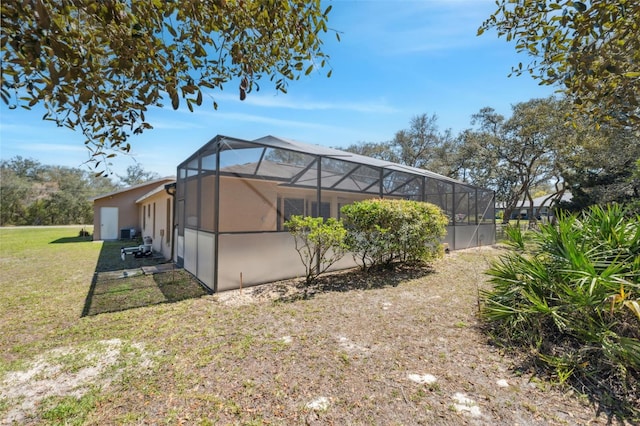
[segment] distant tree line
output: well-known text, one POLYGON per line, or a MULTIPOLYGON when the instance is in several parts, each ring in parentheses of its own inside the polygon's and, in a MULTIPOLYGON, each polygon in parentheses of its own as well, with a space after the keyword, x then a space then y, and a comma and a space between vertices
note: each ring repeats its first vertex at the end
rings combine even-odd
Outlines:
MULTIPOLYGON (((525 207, 529 209, 529 218, 533 218, 533 199, 546 194, 549 198, 548 205, 562 196, 565 191, 570 191, 573 197, 572 202, 561 204, 562 208, 575 211, 594 205, 616 202, 640 212, 640 143, 637 130, 604 124, 597 128, 590 119, 568 121, 566 114, 568 104, 564 99, 551 98, 535 99, 513 105, 511 117, 506 118, 490 107, 483 108, 471 117, 471 127, 454 136, 450 130, 440 130, 436 115, 421 114, 412 118, 407 129, 399 130, 391 141, 364 142, 350 146, 345 150, 373 157, 425 169, 472 184, 492 189, 496 192, 496 201, 504 206, 504 217, 507 221, 512 211, 525 207)), ((160 177, 154 173, 145 171, 140 164, 130 166, 117 183, 81 169, 43 165, 33 160, 17 157, 0 163, 0 225, 47 225, 89 223, 93 221, 92 197, 160 177)))
POLYGON ((565 191, 570 191, 573 197, 571 203, 564 203, 561 207, 574 211, 593 205, 613 202, 623 204, 640 212, 640 143, 637 131, 630 127, 610 126, 606 123, 596 127, 588 117, 583 120, 567 120, 568 102, 564 99, 550 98, 534 99, 513 105, 511 117, 507 118, 499 114, 492 107, 485 107, 471 117, 471 127, 454 136, 450 130, 440 131, 437 122, 437 116, 424 114, 413 117, 408 128, 397 132, 393 140, 381 142, 364 142, 347 147, 348 151, 424 169, 494 190, 497 202, 505 206, 504 217, 507 221, 513 211, 524 207, 529 209, 529 218, 533 218, 533 199, 547 194, 550 203, 561 198, 565 191))
POLYGON ((18 156, 7 161, 0 162, 0 225, 46 225, 89 224, 93 223, 93 206, 91 198, 114 191, 122 187, 136 184, 158 177, 155 173, 144 171, 141 165, 129 166, 126 176, 118 176, 121 182, 115 183, 110 179, 82 169, 58 166, 44 165, 33 159, 26 159, 18 156))

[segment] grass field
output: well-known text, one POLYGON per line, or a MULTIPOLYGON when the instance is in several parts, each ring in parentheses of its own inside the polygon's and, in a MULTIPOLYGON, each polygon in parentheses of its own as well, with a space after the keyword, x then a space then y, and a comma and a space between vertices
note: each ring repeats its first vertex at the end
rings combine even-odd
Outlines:
POLYGON ((119 259, 119 243, 94 242, 77 236, 81 228, 59 228, 0 228, 0 419, 2 424, 307 424, 516 424, 525 425, 607 423, 584 399, 530 375, 525 367, 489 345, 477 326, 477 290, 485 285, 482 271, 499 250, 489 248, 455 252, 435 264, 433 269, 399 270, 374 276, 351 272, 326 277, 304 298, 296 296, 297 283, 280 283, 228 294, 209 295, 182 269, 152 276, 132 273, 155 259, 119 259), (287 297, 260 297, 286 288, 287 297))

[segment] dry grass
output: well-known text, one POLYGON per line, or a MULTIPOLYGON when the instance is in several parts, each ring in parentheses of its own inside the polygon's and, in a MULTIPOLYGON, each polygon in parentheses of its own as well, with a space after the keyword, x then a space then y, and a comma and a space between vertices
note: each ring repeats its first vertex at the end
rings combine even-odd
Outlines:
POLYGON ((607 418, 597 415, 584 400, 531 376, 514 361, 488 345, 477 324, 477 289, 485 284, 482 272, 497 250, 489 248, 452 253, 429 269, 408 269, 370 275, 351 272, 327 276, 306 294, 294 280, 211 296, 180 290, 193 284, 185 274, 150 278, 131 277, 99 286, 94 276, 104 247, 101 243, 74 241, 59 246, 48 242, 77 235, 77 230, 67 228, 52 230, 0 230, 2 264, 0 315, 0 418, 18 419, 21 424, 188 424, 387 424, 490 425, 607 424, 607 418), (50 392, 20 412, 26 397, 16 396, 11 380, 19 373, 33 371, 36 365, 41 369, 24 386, 38 387, 50 382, 69 383, 64 381, 70 374, 78 381, 62 395, 50 392), (86 313, 88 298, 94 302, 86 313))

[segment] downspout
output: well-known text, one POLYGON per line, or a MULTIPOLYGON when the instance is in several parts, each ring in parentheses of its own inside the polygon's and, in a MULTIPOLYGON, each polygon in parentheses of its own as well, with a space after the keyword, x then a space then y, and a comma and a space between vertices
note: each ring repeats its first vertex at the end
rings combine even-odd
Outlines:
POLYGON ((175 220, 176 214, 176 205, 175 201, 177 189, 177 182, 173 182, 164 186, 166 193, 172 197, 172 211, 173 209, 171 224, 171 230, 167 232, 171 232, 171 253, 170 258, 173 263, 174 261, 174 248, 175 240, 176 236, 174 232, 176 228, 175 220))

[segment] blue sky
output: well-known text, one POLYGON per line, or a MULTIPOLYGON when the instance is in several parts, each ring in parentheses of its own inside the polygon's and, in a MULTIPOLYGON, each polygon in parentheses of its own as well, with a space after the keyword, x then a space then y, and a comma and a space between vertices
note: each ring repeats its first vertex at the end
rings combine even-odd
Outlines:
MULTIPOLYGON (((324 4, 333 6, 328 27, 340 31, 341 41, 337 42, 334 34, 326 33, 324 51, 329 54, 332 76, 326 79, 326 68, 290 83, 287 94, 280 93, 266 81, 261 82, 261 91, 250 93, 245 101, 239 101, 237 83, 222 92, 211 93, 220 107, 213 111, 212 98, 192 114, 183 105, 175 112, 169 106, 150 110, 146 117, 155 128, 131 139, 132 156, 117 156, 110 167, 115 174, 121 174, 137 161, 144 169, 164 176, 173 175, 178 164, 217 134, 249 139, 270 135, 338 148, 361 142, 382 142, 391 140, 397 131, 408 128, 412 117, 424 113, 437 115, 440 130, 451 129, 454 135, 471 126, 469 117, 487 105, 509 117, 512 104, 551 95, 555 89, 540 86, 528 76, 507 78, 512 66, 529 61, 527 55, 517 55, 512 44, 489 33, 477 38, 477 28, 495 9, 494 0, 365 0, 358 1, 336 0, 324 4)), ((43 164, 81 167, 88 158, 82 135, 41 120, 44 111, 9 110, 3 103, 0 109, 0 159, 5 160, 18 156, 36 159, 43 164)))

